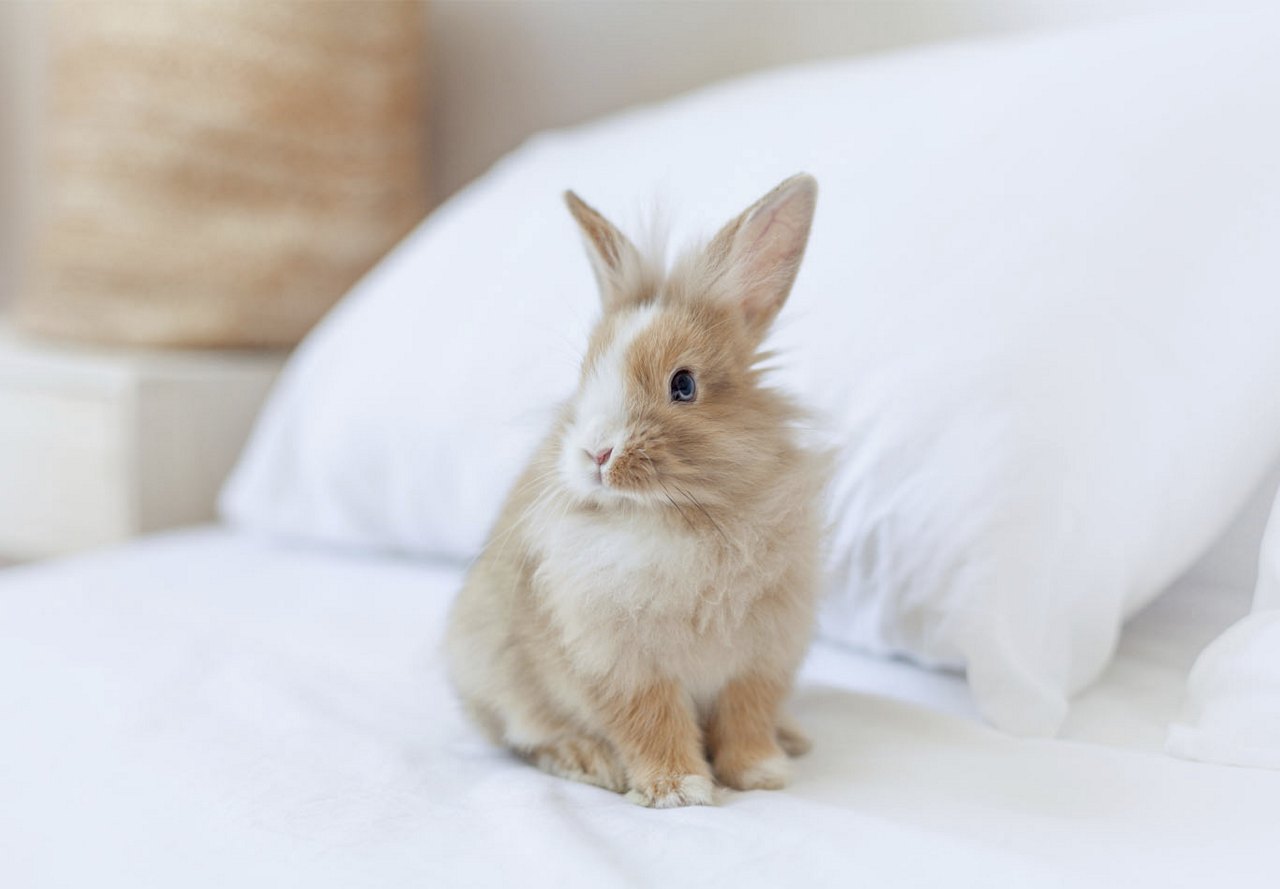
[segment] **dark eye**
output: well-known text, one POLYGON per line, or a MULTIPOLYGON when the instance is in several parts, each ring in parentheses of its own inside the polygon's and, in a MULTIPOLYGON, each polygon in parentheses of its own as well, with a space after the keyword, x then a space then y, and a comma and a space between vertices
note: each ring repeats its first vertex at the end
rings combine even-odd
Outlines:
POLYGON ((673 402, 692 402, 696 395, 697 388, 695 380, 691 372, 687 370, 680 370, 673 375, 670 385, 670 397, 673 402))

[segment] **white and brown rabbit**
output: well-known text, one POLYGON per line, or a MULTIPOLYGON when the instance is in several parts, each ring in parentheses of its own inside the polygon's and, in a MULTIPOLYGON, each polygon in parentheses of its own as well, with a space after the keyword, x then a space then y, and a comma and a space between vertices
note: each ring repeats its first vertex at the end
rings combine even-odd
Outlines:
POLYGON ((822 526, 820 499, 827 461, 798 442, 798 407, 762 383, 759 346, 792 287, 807 241, 816 199, 815 179, 802 174, 787 180, 726 226, 706 247, 682 257, 669 273, 644 256, 614 226, 570 192, 565 198, 586 239, 605 310, 591 337, 576 391, 510 496, 453 609, 447 645, 453 680, 469 711, 493 739, 548 772, 615 790, 646 806, 669 807, 713 802, 713 777, 733 789, 782 788, 788 775, 787 755, 803 753, 809 742, 779 712, 811 637, 822 526))

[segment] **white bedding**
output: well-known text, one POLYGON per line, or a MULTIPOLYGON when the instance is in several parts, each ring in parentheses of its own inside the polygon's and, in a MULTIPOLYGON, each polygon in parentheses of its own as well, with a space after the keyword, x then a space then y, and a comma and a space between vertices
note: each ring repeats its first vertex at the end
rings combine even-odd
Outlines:
POLYGON ((217 529, 204 529, 70 561, 0 572, 0 884, 7 886, 399 886, 668 884, 733 885, 1274 885, 1280 774, 1185 762, 1158 753, 1196 652, 1245 608, 1246 593, 1207 592, 1190 581, 1132 624, 1113 669, 1078 704, 1060 741, 1013 739, 978 724, 960 679, 819 646, 806 668, 793 708, 817 741, 786 792, 726 793, 718 808, 650 812, 601 790, 548 777, 491 749, 462 721, 443 678, 435 643, 461 568, 269 546, 217 529))

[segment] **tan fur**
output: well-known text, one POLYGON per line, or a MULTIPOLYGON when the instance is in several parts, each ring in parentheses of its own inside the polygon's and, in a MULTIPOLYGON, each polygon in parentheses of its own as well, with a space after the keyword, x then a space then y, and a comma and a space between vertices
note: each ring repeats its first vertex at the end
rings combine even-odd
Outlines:
POLYGON ((590 341, 578 388, 512 492, 456 603, 447 642, 453 680, 468 709, 491 737, 547 771, 628 793, 629 798, 651 807, 711 803, 711 759, 720 782, 736 788, 780 787, 785 779, 785 753, 802 754, 809 742, 778 712, 808 643, 813 619, 825 460, 797 443, 797 407, 761 382, 758 345, 794 281, 814 205, 814 183, 796 176, 731 223, 706 249, 689 253, 666 276, 596 212, 573 196, 569 207, 582 225, 601 287, 605 313, 590 341), (693 373, 698 389, 693 403, 672 401, 669 382, 680 369, 693 373), (600 468, 591 457, 608 446, 614 455, 600 468))
POLYGON ((778 710, 788 688, 776 678, 751 674, 731 680, 720 694, 710 715, 707 731, 707 745, 717 778, 728 786, 741 790, 757 788, 772 789, 781 785, 781 776, 753 772, 760 764, 771 760, 782 761, 786 756, 777 739, 778 710))
POLYGON ((711 776, 703 752, 702 737, 696 712, 680 684, 672 678, 663 678, 632 694, 607 693, 600 703, 607 730, 627 767, 632 798, 647 805, 660 805, 664 800, 681 804, 711 801, 694 799, 698 789, 709 790, 711 776))
POLYGON ((625 772, 611 744, 603 738, 585 734, 564 736, 522 752, 525 758, 534 765, 552 774, 594 785, 617 792, 625 792, 628 786, 625 772))
POLYGON ((777 732, 777 739, 780 746, 789 757, 798 757, 807 754, 812 748, 812 740, 785 715, 780 717, 777 732))

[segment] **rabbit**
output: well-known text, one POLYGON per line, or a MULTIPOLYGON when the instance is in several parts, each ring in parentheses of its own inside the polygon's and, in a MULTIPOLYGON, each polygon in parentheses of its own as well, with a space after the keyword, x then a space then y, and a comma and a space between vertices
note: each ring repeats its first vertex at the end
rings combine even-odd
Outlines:
POLYGON ((812 634, 823 531, 821 500, 828 460, 800 441, 801 408, 763 383, 761 343, 792 288, 808 239, 817 196, 816 180, 803 173, 786 180, 722 229, 704 248, 687 252, 667 272, 571 191, 564 197, 584 236, 604 310, 589 340, 577 387, 507 500, 484 550, 471 567, 451 612, 445 647, 452 681, 468 713, 493 741, 549 773, 610 789, 650 808, 714 804, 715 783, 742 790, 783 788, 789 774, 788 757, 805 753, 810 741, 780 713, 812 634))

